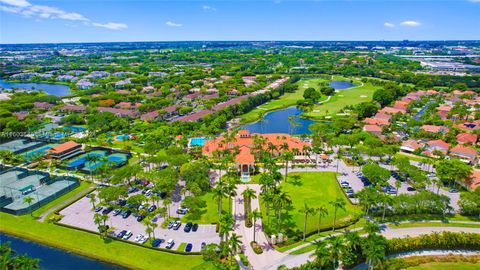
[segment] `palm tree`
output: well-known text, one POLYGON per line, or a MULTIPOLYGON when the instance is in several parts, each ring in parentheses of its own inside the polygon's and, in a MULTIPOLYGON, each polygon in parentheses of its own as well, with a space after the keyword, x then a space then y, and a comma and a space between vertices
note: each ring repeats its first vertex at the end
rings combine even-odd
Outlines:
POLYGON ((257 219, 261 217, 261 214, 259 210, 258 209, 254 209, 251 213, 251 217, 253 218, 253 242, 256 242, 256 223, 257 219))
POLYGON ((222 201, 225 196, 224 185, 224 183, 220 181, 214 189, 213 187, 213 198, 216 199, 217 199, 218 204, 218 208, 219 220, 220 220, 222 213, 222 201))
MULTIPOLYGON (((86 158, 85 159, 86 161, 95 165, 96 163, 100 161, 100 156, 93 154, 87 154, 86 158)), ((92 182, 93 182, 93 171, 95 170, 90 169, 90 174, 92 182)), ((95 168, 96 170, 96 167, 95 168)))
MULTIPOLYGON (((287 182, 288 174, 288 165, 289 161, 293 159, 293 152, 287 151, 283 153, 284 165, 284 171, 285 169, 284 176, 284 181, 287 182)), ((286 148, 288 150, 288 144, 285 145, 287 145, 286 148)))
POLYGON ((330 260, 330 253, 328 248, 327 247, 325 242, 321 241, 316 243, 315 255, 316 257, 315 262, 319 268, 319 270, 321 270, 324 265, 330 260))
POLYGON ((310 208, 307 204, 306 201, 304 204, 304 208, 299 211, 303 213, 304 213, 304 222, 303 237, 304 242, 306 238, 306 231, 308 215, 312 214, 315 210, 314 208, 310 208))
POLYGON ((339 161, 342 159, 343 155, 341 151, 340 152, 340 148, 337 153, 337 159, 336 172, 338 175, 339 165, 339 161))
POLYGON ((233 258, 233 257, 237 252, 240 248, 242 243, 240 239, 240 236, 234 233, 233 233, 227 243, 228 243, 229 248, 231 253, 231 263, 233 258))
POLYGON ((265 209, 267 218, 267 222, 270 227, 270 215, 269 211, 270 209, 270 205, 273 201, 274 196, 270 193, 272 192, 262 192, 262 196, 265 204, 265 209))
POLYGON ((90 201, 92 204, 92 209, 95 209, 96 207, 96 194, 94 193, 90 193, 89 196, 90 201))
POLYGON ((277 226, 280 227, 281 221, 281 210, 286 206, 292 203, 291 197, 289 196, 287 192, 281 191, 279 191, 274 198, 274 204, 276 205, 277 219, 277 226))
POLYGON ((232 204, 231 206, 232 201, 232 197, 236 196, 237 195, 236 190, 236 186, 235 182, 231 181, 227 183, 225 187, 225 191, 227 194, 229 198, 229 212, 231 215, 232 211, 232 204))
POLYGON ((31 205, 34 200, 34 198, 30 196, 26 196, 24 197, 23 198, 23 202, 28 204, 29 206, 30 215, 32 216, 33 215, 31 209, 31 205))
POLYGON ((333 265, 333 269, 336 269, 337 265, 337 263, 340 257, 344 250, 344 241, 342 237, 332 237, 334 238, 330 238, 329 244, 330 254, 330 258, 332 261, 333 265))
POLYGON ((233 227, 234 221, 232 215, 223 215, 220 221, 220 234, 224 236, 225 236, 225 242, 229 242, 228 241, 229 234, 233 227))
POLYGON ((320 230, 321 218, 327 215, 328 215, 328 208, 326 206, 322 205, 320 205, 316 210, 316 211, 318 215, 318 226, 317 231, 318 229, 318 234, 320 234, 320 230))
POLYGON ((244 214, 247 215, 248 215, 251 210, 251 199, 253 199, 257 198, 255 190, 254 190, 250 188, 246 188, 242 193, 244 200, 245 206, 247 213, 244 214))
POLYGON ((335 231, 336 223, 337 211, 339 208, 345 211, 345 206, 346 204, 344 200, 340 198, 338 198, 334 201, 331 201, 328 203, 334 207, 334 214, 333 227, 332 231, 335 231))
POLYGON ((385 251, 386 241, 382 236, 374 234, 375 235, 370 235, 364 240, 363 245, 363 255, 365 256, 367 265, 368 265, 368 269, 375 269, 376 266, 380 265, 385 258, 385 251))

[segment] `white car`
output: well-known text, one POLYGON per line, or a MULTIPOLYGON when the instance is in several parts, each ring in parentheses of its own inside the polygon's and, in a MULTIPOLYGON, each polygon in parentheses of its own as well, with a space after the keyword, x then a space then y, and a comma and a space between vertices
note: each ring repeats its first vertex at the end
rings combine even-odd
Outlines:
POLYGON ((123 237, 124 240, 128 240, 133 234, 130 230, 128 230, 123 237))
POLYGON ((139 234, 135 237, 134 241, 136 242, 140 242, 144 237, 144 235, 143 234, 139 234))
POLYGON ((139 242, 138 240, 138 243, 143 244, 147 242, 149 238, 147 236, 143 236, 140 240, 139 242))
POLYGON ((173 239, 169 239, 166 244, 166 248, 168 249, 172 249, 172 247, 173 247, 175 243, 173 239))

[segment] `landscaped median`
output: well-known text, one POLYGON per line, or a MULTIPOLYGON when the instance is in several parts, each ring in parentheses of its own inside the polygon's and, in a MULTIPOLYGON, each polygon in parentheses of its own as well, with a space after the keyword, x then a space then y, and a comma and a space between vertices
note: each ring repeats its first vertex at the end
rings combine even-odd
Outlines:
POLYGON ((132 269, 157 269, 162 265, 171 267, 175 269, 189 269, 200 267, 204 262, 201 256, 197 255, 190 255, 186 260, 184 255, 180 255, 169 253, 115 240, 104 241, 96 234, 68 228, 50 223, 44 223, 35 221, 29 216, 15 216, 4 213, 0 213, 0 231, 15 236, 58 248, 75 253, 132 269))

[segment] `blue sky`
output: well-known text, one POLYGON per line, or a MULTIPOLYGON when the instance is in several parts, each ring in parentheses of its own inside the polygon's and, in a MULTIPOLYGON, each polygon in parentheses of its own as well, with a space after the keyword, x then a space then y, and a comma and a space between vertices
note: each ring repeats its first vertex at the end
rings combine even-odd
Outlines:
POLYGON ((320 0, 314 1, 278 0, 248 1, 244 0, 204 1, 126 0, 0 0, 0 43, 94 42, 113 41, 164 41, 187 40, 399 40, 408 39, 413 40, 480 39, 480 0, 422 1, 360 0, 320 0))

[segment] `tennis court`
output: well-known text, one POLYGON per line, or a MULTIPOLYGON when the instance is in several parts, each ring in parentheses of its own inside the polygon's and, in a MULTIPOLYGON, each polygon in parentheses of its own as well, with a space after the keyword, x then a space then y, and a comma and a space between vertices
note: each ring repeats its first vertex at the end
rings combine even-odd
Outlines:
POLYGON ((77 178, 62 176, 56 177, 44 172, 32 171, 21 168, 10 168, 0 173, 0 206, 2 211, 18 215, 27 213, 34 210, 78 186, 79 184, 77 178), (23 200, 26 197, 30 197, 32 201, 29 203, 23 200))
POLYGON ((27 160, 31 160, 39 156, 43 156, 45 155, 47 150, 59 144, 47 144, 26 152, 22 154, 27 160))
POLYGON ((0 151, 4 150, 5 151, 10 151, 17 154, 25 152, 40 146, 45 143, 42 142, 34 141, 27 139, 18 139, 11 141, 0 144, 0 151))
POLYGON ((114 167, 122 166, 126 163, 129 157, 127 153, 114 152, 111 154, 105 150, 94 150, 87 153, 72 158, 66 165, 66 169, 77 170, 82 170, 90 172, 96 170, 98 167, 107 162, 109 163, 114 167), (99 160, 95 162, 89 161, 87 160, 92 156, 96 156, 99 160), (103 159, 106 158, 106 160, 103 159))

